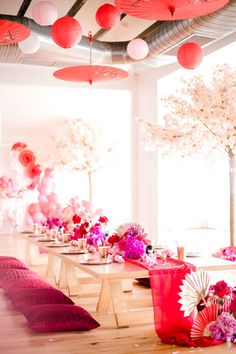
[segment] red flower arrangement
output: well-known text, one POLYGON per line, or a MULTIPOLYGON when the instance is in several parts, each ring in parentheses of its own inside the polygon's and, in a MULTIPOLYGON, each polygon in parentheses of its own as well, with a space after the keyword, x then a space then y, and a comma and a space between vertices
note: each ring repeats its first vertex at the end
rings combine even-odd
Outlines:
POLYGON ((40 165, 39 164, 35 165, 34 163, 29 163, 26 167, 26 174, 29 178, 33 179, 35 177, 39 176, 41 172, 40 167, 40 165))
POLYGON ((27 145, 27 144, 20 142, 18 142, 14 144, 13 145, 11 149, 14 151, 14 150, 18 151, 22 151, 22 150, 26 149, 27 145))
POLYGON ((19 159, 20 163, 24 166, 28 166, 30 164, 34 164, 36 159, 34 153, 30 150, 25 150, 21 151, 19 155, 19 159))

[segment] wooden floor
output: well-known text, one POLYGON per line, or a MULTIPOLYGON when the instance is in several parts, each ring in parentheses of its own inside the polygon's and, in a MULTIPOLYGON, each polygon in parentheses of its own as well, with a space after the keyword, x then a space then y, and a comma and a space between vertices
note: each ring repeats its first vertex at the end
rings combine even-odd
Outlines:
MULTIPOLYGON (((116 329, 114 320, 110 316, 101 318, 95 313, 95 308, 97 300, 99 288, 99 284, 90 284, 79 297, 73 297, 74 302, 90 311, 97 320, 104 324, 100 328, 86 332, 71 332, 43 334, 37 334, 28 329, 24 316, 15 310, 8 299, 4 296, 0 289, 0 318, 1 322, 0 331, 0 354, 44 354, 48 353, 57 354, 91 354, 95 353, 120 354, 125 354, 140 353, 145 354, 158 353, 162 354, 196 353, 211 354, 236 353, 236 345, 223 345, 205 348, 184 348, 162 344, 155 333, 153 323, 143 326, 138 326, 134 324, 133 327, 116 329)), ((0 236, 0 255, 12 255, 24 260, 24 251, 12 236, 0 236)), ((36 271, 43 277, 45 273, 45 269, 46 255, 41 255, 40 260, 36 260, 38 264, 31 268, 36 271)), ((134 289, 134 295, 141 298, 150 297, 150 290, 135 284, 134 289)))

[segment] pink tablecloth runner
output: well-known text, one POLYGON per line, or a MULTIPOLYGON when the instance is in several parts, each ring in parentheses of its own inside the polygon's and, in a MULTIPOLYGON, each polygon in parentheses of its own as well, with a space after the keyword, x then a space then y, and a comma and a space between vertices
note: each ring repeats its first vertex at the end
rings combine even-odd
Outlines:
POLYGON ((127 261, 145 268, 149 270, 152 294, 154 313, 155 330, 160 339, 165 343, 181 345, 182 346, 207 346, 221 343, 219 342, 213 341, 209 338, 205 337, 200 340, 196 340, 192 341, 190 338, 190 332, 193 322, 193 313, 188 317, 184 317, 184 312, 180 310, 181 305, 177 302, 181 297, 177 294, 181 291, 180 286, 187 273, 196 270, 195 266, 189 263, 182 261, 173 259, 169 259, 164 263, 160 261, 156 266, 149 268, 145 263, 138 261, 128 259, 127 261))

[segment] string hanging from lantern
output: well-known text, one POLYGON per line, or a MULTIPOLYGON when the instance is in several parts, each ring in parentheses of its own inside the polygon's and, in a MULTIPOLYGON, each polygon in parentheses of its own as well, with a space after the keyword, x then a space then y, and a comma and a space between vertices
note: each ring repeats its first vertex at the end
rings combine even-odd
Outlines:
POLYGON ((63 68, 56 71, 53 74, 56 78, 67 81, 80 82, 88 82, 91 86, 95 82, 99 82, 113 80, 117 80, 125 78, 128 76, 128 72, 124 70, 119 68, 101 65, 92 65, 92 40, 93 42, 92 32, 90 31, 88 35, 89 47, 89 65, 82 65, 63 68))

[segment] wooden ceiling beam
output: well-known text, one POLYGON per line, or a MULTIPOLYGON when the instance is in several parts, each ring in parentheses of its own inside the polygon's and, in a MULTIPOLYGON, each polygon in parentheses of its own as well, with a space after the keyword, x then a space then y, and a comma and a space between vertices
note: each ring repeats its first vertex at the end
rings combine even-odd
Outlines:
MULTIPOLYGON (((93 35, 93 39, 96 40, 100 38, 103 34, 108 32, 110 30, 108 30, 101 28, 100 30, 93 35)), ((120 22, 125 16, 128 16, 124 13, 122 13, 120 18, 120 22)))
POLYGON ((20 8, 17 14, 17 16, 24 16, 32 0, 24 0, 22 3, 20 8))
POLYGON ((75 1, 75 2, 69 11, 68 10, 67 16, 69 16, 74 17, 87 1, 88 0, 79 0, 75 1))

